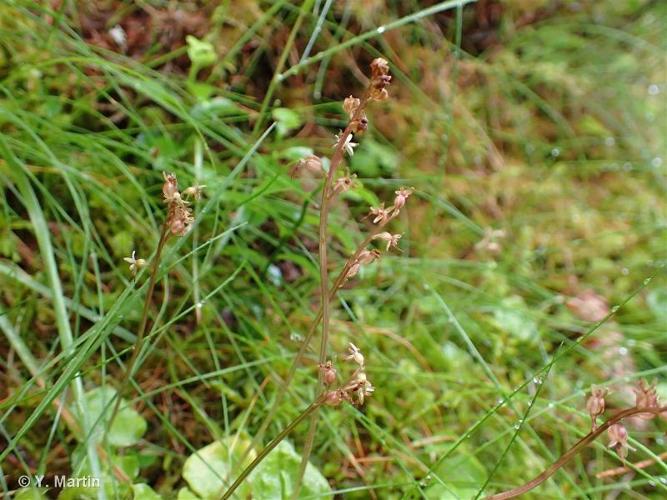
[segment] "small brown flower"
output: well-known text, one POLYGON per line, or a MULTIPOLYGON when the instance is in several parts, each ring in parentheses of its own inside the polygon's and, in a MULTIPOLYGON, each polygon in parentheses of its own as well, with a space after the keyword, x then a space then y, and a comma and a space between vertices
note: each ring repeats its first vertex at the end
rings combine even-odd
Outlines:
POLYGON ((180 198, 177 180, 174 174, 170 173, 163 172, 164 183, 162 189, 164 198, 167 203, 170 203, 176 195, 180 198))
POLYGON ((309 175, 317 176, 321 175, 324 170, 322 164, 322 162, 320 158, 314 155, 310 155, 300 160, 290 169, 289 174, 291 178, 295 178, 305 173, 309 175))
POLYGON ((382 224, 386 222, 389 218, 391 214, 391 209, 387 209, 384 207, 384 203, 381 203, 379 207, 371 207, 369 213, 370 217, 374 217, 372 222, 376 224, 382 224))
POLYGON ((336 180, 332 189, 332 196, 346 192, 352 188, 354 179, 356 178, 356 174, 346 175, 336 180))
MULTIPOLYGON (((636 396, 636 401, 635 406, 638 408, 659 408, 658 398, 655 386, 648 383, 642 379, 639 383, 637 387, 633 389, 636 396)), ((649 420, 655 417, 657 413, 646 413, 637 414, 637 417, 645 420, 649 420)))
POLYGON ((337 375, 336 369, 333 366, 331 361, 328 361, 324 364, 320 364, 320 370, 322 374, 322 379, 327 386, 331 385, 336 381, 337 375))
POLYGON ((343 108, 350 118, 351 119, 357 111, 361 101, 357 98, 350 96, 344 99, 343 108))
POLYGON ((394 211, 397 213, 404 207, 409 196, 414 192, 414 188, 410 187, 411 188, 401 187, 399 190, 395 191, 396 196, 394 202, 394 211))
POLYGON ((370 90, 370 99, 380 101, 388 98, 388 94, 386 87, 390 84, 391 78, 389 75, 389 66, 386 60, 382 58, 377 58, 371 62, 371 68, 372 74, 370 90))
MULTIPOLYGON (((348 134, 343 145, 344 150, 349 156, 353 156, 354 152, 354 148, 358 146, 358 143, 352 142, 352 134, 348 134)), ((333 147, 337 148, 341 139, 340 135, 335 135, 336 140, 333 147)))
POLYGON ((379 251, 374 249, 369 251, 365 249, 359 255, 355 261, 350 267, 347 273, 346 278, 347 279, 354 277, 359 271, 362 265, 366 265, 371 263, 378 259, 381 255, 379 251))
POLYGON ((597 418, 604 413, 605 409, 605 396, 608 392, 607 389, 594 387, 593 386, 591 395, 587 401, 586 406, 592 421, 592 430, 595 430, 597 427, 597 418))
POLYGON ((388 232, 383 232, 374 236, 373 239, 379 239, 387 242, 386 251, 388 251, 392 248, 398 248, 398 242, 402 236, 401 234, 392 234, 388 232))
POLYGON ((633 449, 628 444, 628 434, 625 426, 621 423, 617 423, 610 426, 608 430, 608 435, 610 440, 609 447, 612 448, 616 448, 617 454, 623 459, 627 458, 628 449, 633 449))
POLYGON ((326 395, 324 400, 324 404, 331 406, 338 406, 344 401, 350 400, 345 392, 340 389, 336 389, 338 390, 329 391, 326 395))
POLYGON ((194 185, 189 187, 184 190, 183 193, 186 196, 191 197, 196 200, 200 200, 203 192, 203 189, 207 186, 205 185, 200 185, 196 184, 194 185))
POLYGON ((133 276, 136 276, 137 272, 146 265, 146 261, 143 259, 135 259, 135 251, 133 251, 131 257, 125 257, 124 260, 130 264, 129 268, 133 276))
POLYGON ((346 360, 355 362, 358 366, 363 368, 365 360, 364 356, 361 352, 351 341, 348 345, 348 354, 343 358, 346 360))

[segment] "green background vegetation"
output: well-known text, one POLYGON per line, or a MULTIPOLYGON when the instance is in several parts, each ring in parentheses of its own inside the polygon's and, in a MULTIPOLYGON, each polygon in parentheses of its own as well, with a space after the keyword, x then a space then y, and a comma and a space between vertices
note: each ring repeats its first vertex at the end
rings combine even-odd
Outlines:
MULTIPOLYGON (((332 318, 332 352, 342 353, 350 340, 363 350, 376 392, 363 408, 324 409, 311 459, 312 498, 329 487, 347 498, 468 498, 517 486, 540 472, 590 430, 584 402, 592 383, 610 388, 609 408, 632 406, 631 386, 641 377, 658 380, 658 390, 666 399, 665 354, 667 343, 667 105, 667 3, 639 0, 474 2, 356 1, 46 2, 11 0, 0 5, 0 421, 1 491, 15 490, 18 475, 29 473, 82 475, 95 469, 89 459, 100 436, 71 433, 53 401, 62 395, 75 413, 85 405, 88 420, 105 429, 104 404, 121 384, 141 312, 147 272, 134 282, 123 259, 134 250, 147 260, 155 249, 165 212, 160 199, 162 172, 175 172, 183 188, 196 182, 207 185, 205 198, 195 205, 199 224, 186 238, 169 241, 151 313, 150 348, 133 377, 128 407, 111 429, 101 465, 110 497, 187 498, 185 488, 221 488, 211 469, 187 458, 203 446, 222 475, 260 425, 279 389, 274 376, 284 377, 319 302, 317 247, 317 180, 288 174, 299 157, 332 154, 333 135, 346 125, 341 99, 364 90, 370 60, 383 55, 392 65, 391 99, 368 107, 369 128, 348 165, 360 183, 331 207, 332 271, 339 268, 368 230, 367 210, 405 184, 417 189, 392 231, 403 233, 400 252, 368 267, 339 294, 332 318), (109 459, 132 479, 134 489, 114 478, 109 459)), ((594 474, 622 464, 602 438, 532 494, 536 498, 601 498, 610 492, 663 499, 667 491, 667 465, 662 461, 630 474, 598 480, 594 474)), ((304 423, 252 483, 254 498, 276 498, 289 491, 307 427, 304 423)), ((311 350, 267 434, 276 435, 315 398, 317 354, 311 350)), ((665 452, 664 420, 629 424, 633 463, 665 452)), ((61 498, 86 498, 96 491, 64 490, 61 498)))

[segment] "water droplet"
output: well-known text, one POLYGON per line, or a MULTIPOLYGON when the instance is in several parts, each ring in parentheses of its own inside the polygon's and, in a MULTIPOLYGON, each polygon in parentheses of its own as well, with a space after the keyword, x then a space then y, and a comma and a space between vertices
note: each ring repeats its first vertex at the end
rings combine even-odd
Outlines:
POLYGON ((532 380, 534 384, 541 385, 543 382, 542 378, 538 377, 540 376, 534 376, 532 380))
POLYGON ((661 157, 656 157, 652 159, 651 164, 654 168, 658 168, 662 165, 663 161, 661 157))
POLYGON ((555 407, 555 403, 551 402, 547 404, 548 408, 553 409, 555 407))
POLYGON ((655 482, 651 480, 651 481, 648 482, 648 485, 652 487, 655 487, 656 485, 656 483, 655 482))
POLYGON ((660 89, 659 85, 655 84, 651 84, 648 88, 648 94, 652 96, 658 95, 660 93, 660 89))
POLYGON ((652 278, 653 277, 650 277, 646 278, 643 282, 644 285, 648 285, 651 282, 652 278))
POLYGON ((303 336, 296 332, 292 332, 290 335, 290 340, 292 340, 294 342, 302 342, 303 340, 303 336))
POLYGON ((624 356, 626 356, 628 353, 628 349, 625 347, 619 347, 618 351, 619 355, 624 356))
POLYGON ((613 137, 610 136, 605 138, 605 144, 607 147, 611 147, 615 145, 616 143, 616 141, 614 137, 613 137))
POLYGON ((513 427, 515 430, 519 430, 521 426, 520 423, 518 423, 513 426, 513 427))
POLYGON ((496 405, 501 405, 503 404, 505 400, 503 398, 499 398, 496 403, 498 404, 496 405))
POLYGON ((558 157, 560 154, 560 149, 558 148, 553 148, 550 153, 552 157, 558 157))
POLYGON ((386 29, 385 26, 379 26, 377 29, 377 33, 381 34, 385 32, 386 29))
POLYGON ((659 480, 662 484, 667 484, 667 477, 660 477, 659 480))
POLYGON ((620 306, 619 305, 615 305, 611 308, 611 312, 615 313, 616 312, 620 309, 620 306))
POLYGON ((622 275, 627 276, 629 273, 629 269, 625 267, 624 266, 621 270, 621 274, 624 274, 622 275))
POLYGON ((623 170, 627 172, 634 170, 633 169, 633 167, 631 163, 629 162, 625 162, 623 165, 623 170))
POLYGON ((661 445, 663 445, 665 442, 665 440, 663 436, 659 436, 655 438, 655 440, 656 444, 661 445))
POLYGON ((201 302, 197 302, 195 306, 197 309, 201 309, 203 307, 204 303, 204 301, 199 301, 201 302))

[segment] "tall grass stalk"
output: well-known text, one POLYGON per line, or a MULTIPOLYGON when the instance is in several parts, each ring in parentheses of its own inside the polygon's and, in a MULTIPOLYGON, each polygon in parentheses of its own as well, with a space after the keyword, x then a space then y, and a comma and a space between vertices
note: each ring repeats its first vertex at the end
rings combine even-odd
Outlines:
MULTIPOLYGON (((64 296, 53 248, 50 237, 50 231, 41 207, 22 164, 13 154, 4 139, 0 137, 0 150, 5 158, 14 166, 14 177, 33 226, 34 231, 52 292, 52 298, 61 347, 64 353, 71 354, 74 341, 64 300, 64 296)), ((76 375, 71 382, 71 387, 77 410, 78 420, 84 436, 92 436, 92 431, 82 378, 76 375)), ((102 481, 102 473, 99 456, 94 441, 89 438, 84 442, 92 474, 102 481)), ((106 499, 104 488, 100 487, 97 492, 98 498, 102 500, 106 499)))

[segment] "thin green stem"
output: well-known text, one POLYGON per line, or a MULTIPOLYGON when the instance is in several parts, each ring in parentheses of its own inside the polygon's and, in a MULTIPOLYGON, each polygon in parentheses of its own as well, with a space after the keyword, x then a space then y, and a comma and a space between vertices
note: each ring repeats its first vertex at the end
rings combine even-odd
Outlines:
POLYGON ((305 67, 323 60, 334 54, 361 43, 372 38, 380 36, 387 32, 423 18, 457 7, 461 7, 477 0, 449 0, 424 9, 387 24, 379 28, 371 30, 354 37, 326 50, 319 52, 313 56, 307 58, 292 66, 278 77, 282 79, 298 74, 305 67))
POLYGON ((222 500, 230 498, 234 492, 271 451, 300 423, 323 404, 323 398, 319 398, 309 406, 272 440, 258 455, 241 473, 239 476, 224 494, 222 500))
POLYGON ((133 352, 126 369, 126 379, 117 394, 113 410, 109 419, 107 428, 105 434, 105 439, 119 410, 123 395, 129 386, 136 363, 145 343, 145 335, 148 317, 148 313, 156 283, 162 251, 169 235, 168 231, 168 227, 165 221, 162 228, 155 256, 153 260, 151 274, 148 289, 144 303, 141 322, 137 334, 136 341, 133 352))
POLYGON ((287 40, 278 61, 274 75, 270 83, 259 111, 257 121, 254 127, 253 133, 257 134, 265 122, 264 116, 275 91, 278 85, 283 79, 281 74, 289 53, 293 46, 298 32, 305 17, 314 0, 305 0, 301 7, 300 12, 287 40))

